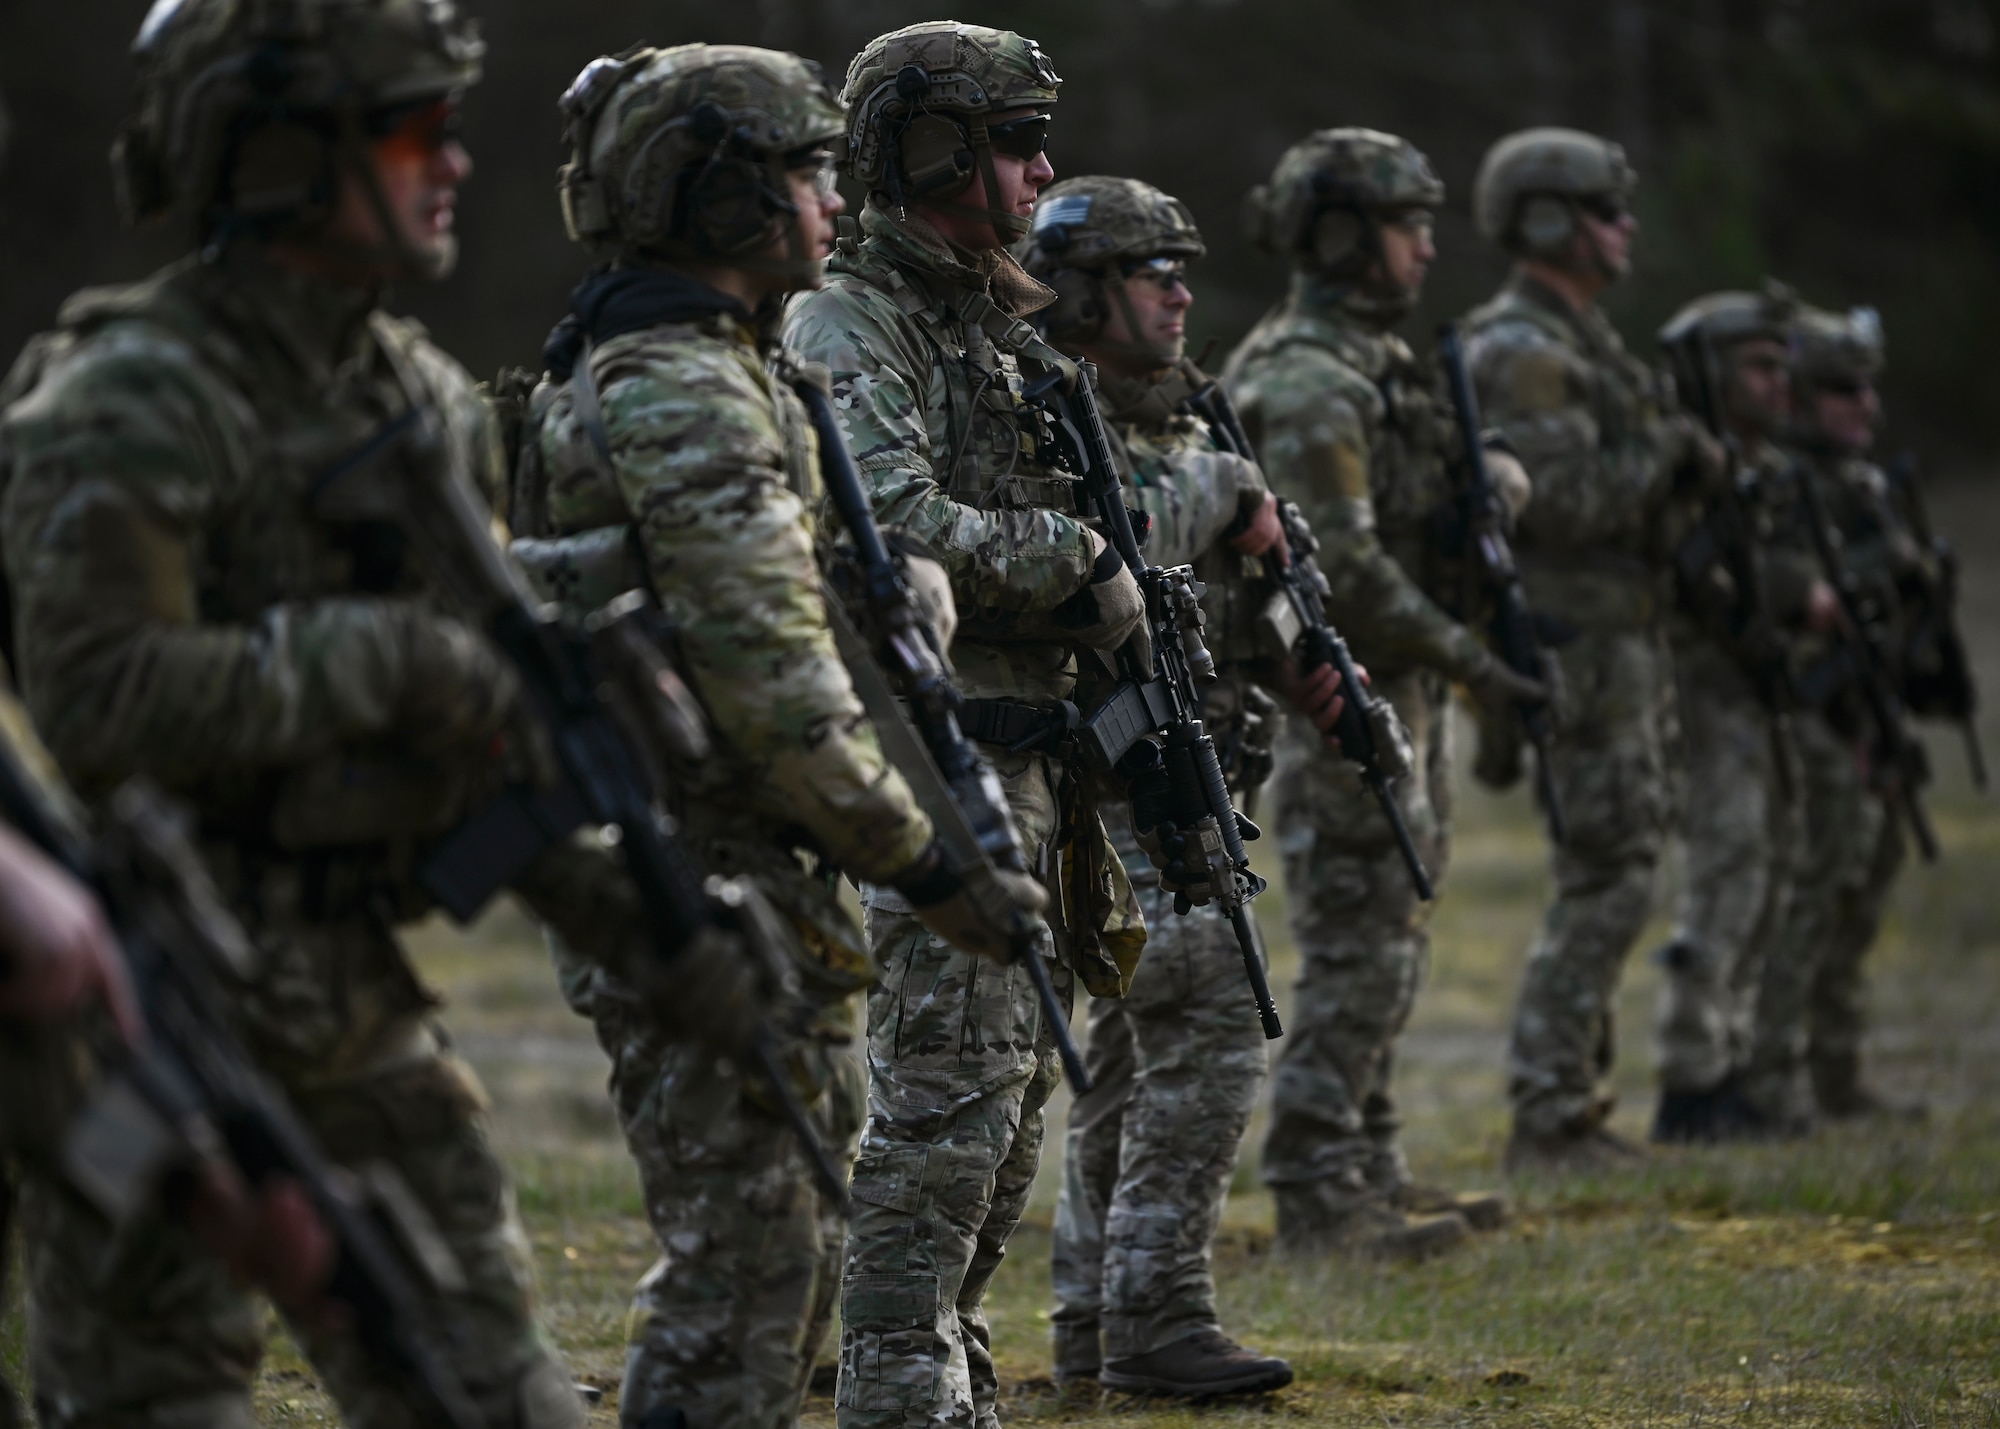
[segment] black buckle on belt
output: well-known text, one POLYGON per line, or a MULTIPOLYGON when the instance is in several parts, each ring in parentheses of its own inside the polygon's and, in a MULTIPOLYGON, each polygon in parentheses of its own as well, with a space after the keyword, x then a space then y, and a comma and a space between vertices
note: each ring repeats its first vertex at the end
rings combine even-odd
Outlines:
POLYGON ((1080 725, 1080 712, 1073 703, 1064 700, 1044 705, 1004 699, 965 699, 958 714, 965 733, 977 742, 1001 745, 1011 754, 1051 746, 1066 738, 1080 725))

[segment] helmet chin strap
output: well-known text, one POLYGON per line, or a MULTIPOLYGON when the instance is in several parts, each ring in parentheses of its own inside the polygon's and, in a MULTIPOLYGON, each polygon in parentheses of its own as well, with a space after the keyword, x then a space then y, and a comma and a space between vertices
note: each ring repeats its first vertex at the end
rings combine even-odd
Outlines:
POLYGON ((989 131, 984 119, 967 124, 967 131, 989 203, 983 208, 947 199, 930 199, 924 201, 940 211, 986 224, 991 227, 1003 247, 1026 235, 1033 221, 1028 217, 1005 211, 993 206, 999 188, 992 153, 989 131))
POLYGON ((1185 339, 1181 338, 1164 341, 1140 339, 1141 323, 1133 306, 1124 280, 1099 273, 1090 275, 1101 295, 1108 294, 1123 318, 1128 339, 1120 341, 1098 336, 1091 341, 1090 346, 1105 354, 1146 364, 1149 370, 1175 367, 1185 355, 1185 339))

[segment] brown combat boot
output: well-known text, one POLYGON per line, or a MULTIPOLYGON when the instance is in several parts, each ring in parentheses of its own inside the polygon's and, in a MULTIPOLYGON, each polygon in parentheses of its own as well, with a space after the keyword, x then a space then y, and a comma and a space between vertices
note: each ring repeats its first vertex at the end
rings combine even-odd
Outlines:
POLYGON ((1418 1183, 1405 1183, 1391 1194, 1391 1204, 1400 1210, 1417 1215, 1456 1213, 1475 1231, 1493 1231, 1504 1225, 1508 1215, 1508 1201, 1503 1193, 1482 1191, 1456 1191, 1443 1187, 1418 1183))
POLYGON ((1217 1329, 1204 1329, 1145 1355, 1105 1362, 1097 1379, 1104 1388, 1125 1393, 1194 1398, 1269 1392, 1290 1385, 1294 1375, 1289 1363, 1280 1358, 1260 1355, 1235 1343, 1217 1329))
POLYGON ((1526 1134, 1516 1126, 1504 1153, 1503 1168, 1508 1174, 1535 1173, 1595 1174, 1630 1169, 1642 1165, 1646 1158, 1645 1149, 1601 1125, 1584 1130, 1547 1137, 1526 1134))

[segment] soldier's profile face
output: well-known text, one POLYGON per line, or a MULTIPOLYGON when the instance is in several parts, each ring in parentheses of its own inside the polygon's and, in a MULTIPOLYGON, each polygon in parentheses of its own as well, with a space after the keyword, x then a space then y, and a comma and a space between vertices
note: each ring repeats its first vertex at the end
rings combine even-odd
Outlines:
POLYGON ((1759 433, 1773 431, 1779 426, 1789 409, 1791 392, 1790 385, 1789 354, 1784 344, 1772 339, 1758 338, 1737 344, 1732 354, 1729 398, 1733 414, 1759 433))
MULTIPOLYGON (((800 247, 806 256, 816 261, 823 260, 831 254, 836 236, 835 220, 846 208, 845 200, 825 177, 831 174, 830 167, 801 167, 788 168, 789 198, 797 211, 796 225, 800 247)), ((781 260, 787 256, 788 240, 782 236, 772 244, 768 257, 781 260)), ((822 277, 806 285, 816 287, 823 281, 822 277)))
MULTIPOLYGON (((972 185, 953 202, 959 206, 976 209, 990 208, 1031 219, 1039 190, 1055 178, 1053 167, 1045 151, 1036 151, 1030 158, 995 147, 992 151, 993 174, 1000 193, 988 196, 984 173, 976 171, 972 185)), ((986 223, 920 203, 927 219, 950 241, 972 252, 1005 247, 1005 241, 986 223)), ((989 127, 1035 116, 1040 111, 1030 106, 991 115, 989 127)))
POLYGON ((1389 285, 1413 298, 1420 294, 1430 267, 1436 257, 1431 216, 1426 210, 1412 210, 1379 224, 1381 275, 1389 285))
MULTIPOLYGON (((1102 337, 1108 342, 1147 344, 1157 351, 1179 351, 1185 344, 1185 316, 1194 299, 1185 281, 1185 265, 1176 259, 1162 258, 1136 265, 1130 275, 1114 276, 1108 281, 1123 281, 1125 303, 1112 303, 1104 321, 1102 337)), ((1117 370, 1135 366, 1134 362, 1108 354, 1098 361, 1117 370)), ((1135 365, 1151 370, 1143 361, 1135 365)))
MULTIPOLYGON (((343 170, 339 199, 330 225, 333 236, 367 250, 401 251, 404 264, 414 259, 422 277, 443 277, 456 260, 455 206, 458 188, 473 171, 470 156, 457 136, 457 102, 445 100, 413 110, 370 141, 365 153, 389 220, 398 228, 396 234, 386 234, 362 176, 343 170)), ((389 271, 384 277, 403 276, 389 271)))
POLYGON ((1638 229, 1638 221, 1629 209, 1620 209, 1615 218, 1607 219, 1580 207, 1577 213, 1579 228, 1579 241, 1591 245, 1601 266, 1611 275, 1622 277, 1630 271, 1632 245, 1638 229))
POLYGON ((1858 379, 1851 382, 1823 384, 1813 391, 1811 415, 1819 431, 1830 441, 1843 450, 1856 453, 1866 452, 1873 444, 1881 410, 1879 395, 1871 382, 1858 379))

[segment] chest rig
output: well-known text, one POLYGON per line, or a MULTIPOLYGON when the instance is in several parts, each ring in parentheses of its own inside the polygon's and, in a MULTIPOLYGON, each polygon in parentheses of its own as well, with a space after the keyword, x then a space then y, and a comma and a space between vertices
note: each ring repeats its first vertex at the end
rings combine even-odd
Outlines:
POLYGON ((1008 315, 988 295, 909 269, 864 248, 847 255, 846 270, 866 279, 888 295, 928 343, 932 358, 925 386, 927 408, 946 413, 943 441, 933 440, 932 463, 935 480, 953 500, 988 510, 1055 509, 1069 514, 1078 511, 1077 478, 1055 466, 1044 448, 1042 412, 1022 399, 1023 365, 1068 368, 1071 364, 1028 323, 1008 315))

